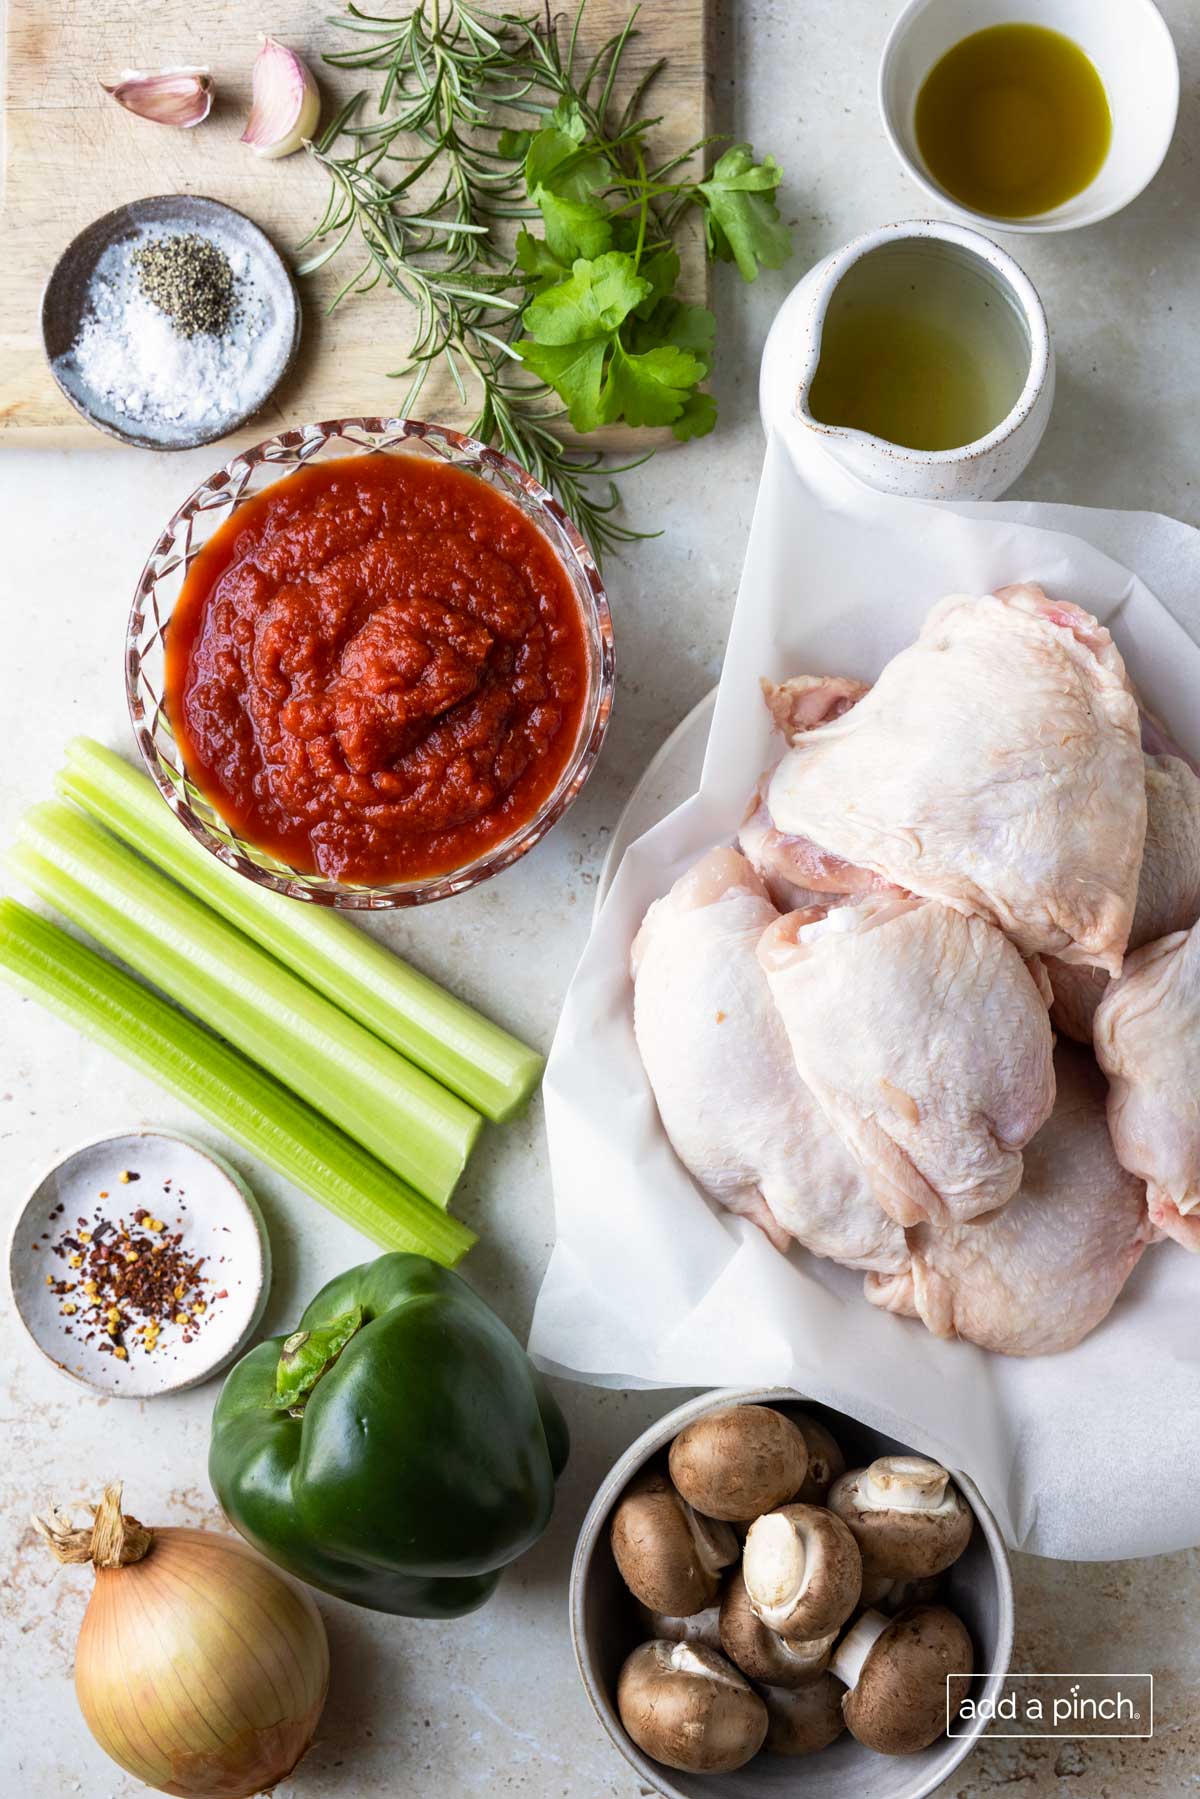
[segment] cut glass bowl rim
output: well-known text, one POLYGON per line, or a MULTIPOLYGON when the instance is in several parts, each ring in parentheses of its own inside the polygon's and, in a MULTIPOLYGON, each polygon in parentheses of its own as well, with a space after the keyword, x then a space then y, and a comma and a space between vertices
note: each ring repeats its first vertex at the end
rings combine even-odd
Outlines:
POLYGON ((514 460, 470 436, 437 423, 371 414, 292 427, 242 451, 198 485, 165 524, 138 579, 126 634, 125 680, 132 730, 146 768, 177 819, 208 852, 256 884, 292 897, 347 910, 383 910, 429 903, 476 886, 526 855, 563 816, 583 788, 599 756, 611 715, 615 682, 615 661, 611 611, 596 562, 583 536, 553 495, 514 460), (528 823, 460 869, 421 881, 373 884, 346 882, 292 868, 239 836, 189 781, 165 711, 165 702, 151 685, 145 661, 162 639, 170 614, 158 615, 157 585, 187 565, 198 551, 191 543, 191 522, 199 515, 221 509, 231 514, 258 468, 274 465, 294 470, 307 465, 336 440, 345 440, 334 452, 348 455, 384 453, 407 444, 427 444, 456 464, 490 470, 521 491, 532 514, 564 564, 585 615, 589 646, 589 694, 579 738, 556 788, 528 823), (173 761, 160 740, 160 733, 169 740, 173 761))

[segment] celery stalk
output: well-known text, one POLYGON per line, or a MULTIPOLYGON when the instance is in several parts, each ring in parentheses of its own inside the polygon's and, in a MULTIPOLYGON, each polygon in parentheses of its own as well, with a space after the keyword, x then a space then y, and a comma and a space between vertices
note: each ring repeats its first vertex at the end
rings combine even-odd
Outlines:
POLYGON ((9 861, 36 893, 342 1127, 426 1197, 445 1207, 482 1124, 476 1113, 313 990, 204 905, 75 809, 53 800, 27 811, 9 861))
POLYGON ((424 1254, 445 1266, 455 1266, 476 1239, 467 1227, 437 1210, 353 1141, 235 1049, 56 926, 8 898, 0 899, 0 974, 149 1077, 366 1236, 385 1248, 424 1254))
POLYGON ((254 885, 218 860, 176 822, 149 778, 91 738, 77 737, 67 746, 67 766, 59 775, 56 788, 207 903, 342 1008, 493 1121, 502 1122, 521 1108, 541 1079, 542 1056, 450 994, 336 913, 254 885))

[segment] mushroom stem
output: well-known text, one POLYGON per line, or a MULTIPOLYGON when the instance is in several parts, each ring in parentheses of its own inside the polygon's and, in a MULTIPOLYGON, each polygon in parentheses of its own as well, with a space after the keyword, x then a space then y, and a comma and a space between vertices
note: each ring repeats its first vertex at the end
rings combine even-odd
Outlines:
POLYGON ((804 1538, 782 1514, 769 1514, 756 1522, 755 1529, 755 1563, 757 1587, 761 1597, 761 1616, 772 1627, 775 1618, 786 1621, 794 1596, 803 1586, 807 1558, 804 1538))
POLYGON ((718 1577, 731 1561, 728 1526, 704 1517, 687 1502, 680 1500, 683 1516, 694 1545, 697 1560, 708 1575, 718 1577))
POLYGON ((890 1625, 892 1621, 877 1610, 868 1610, 861 1615, 838 1646, 830 1664, 830 1671, 849 1689, 855 1688, 866 1660, 877 1640, 890 1625))
POLYGON ((807 1641, 838 1632, 858 1604, 862 1581, 862 1558, 849 1526, 825 1508, 795 1503, 757 1519, 749 1530, 743 1554, 742 1572, 751 1609, 767 1628, 782 1636, 807 1641))
POLYGON ((867 1469, 863 1483, 863 1493, 867 1503, 873 1507, 901 1511, 935 1511, 944 1503, 949 1479, 947 1471, 924 1457, 891 1456, 878 1459, 867 1469))
POLYGON ((746 1683, 736 1675, 732 1669, 727 1671, 715 1663, 714 1659, 700 1656, 690 1643, 683 1641, 672 1644, 666 1660, 674 1671, 693 1674, 740 1690, 744 1688, 746 1683))

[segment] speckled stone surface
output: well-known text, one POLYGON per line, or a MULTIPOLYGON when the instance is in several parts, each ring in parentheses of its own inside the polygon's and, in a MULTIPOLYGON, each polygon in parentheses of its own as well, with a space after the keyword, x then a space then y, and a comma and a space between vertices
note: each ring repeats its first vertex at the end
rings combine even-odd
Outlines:
MULTIPOLYGON (((862 228, 923 210, 891 157, 874 114, 874 69, 895 0, 718 0, 718 124, 780 156, 798 253, 790 269, 743 292, 728 269, 717 278, 719 433, 626 478, 636 524, 665 533, 608 569, 622 674, 614 724, 600 769, 564 827, 493 886, 380 928, 391 944, 538 1043, 548 1045, 561 995, 586 932, 597 869, 621 805, 658 743, 716 680, 754 497, 761 445, 754 405, 756 359, 774 307, 805 267, 862 228)), ((553 1528, 481 1615, 450 1627, 391 1620, 322 1600, 334 1655, 333 1689, 317 1747, 279 1799, 452 1799, 517 1792, 535 1799, 634 1799, 641 1789, 592 1720, 573 1667, 564 1607, 572 1539, 597 1480, 627 1442, 679 1396, 561 1387, 576 1443, 553 1528)), ((1060 391, 1048 434, 1017 495, 1164 510, 1200 526, 1196 410, 1197 156, 1200 151, 1200 14, 1190 0, 1167 0, 1184 70, 1181 126, 1162 176, 1131 212, 1082 234, 1007 242, 1042 291, 1057 343, 1060 391)), ((75 1709, 69 1671, 89 1578, 75 1569, 54 1573, 25 1523, 31 1508, 90 1497, 107 1479, 124 1478, 128 1507, 150 1522, 217 1524, 204 1470, 212 1387, 146 1406, 94 1399, 40 1364, 7 1316, 0 1345, 0 1636, 5 1674, 0 1790, 30 1799, 125 1799, 138 1790, 94 1746, 75 1709)), ((1 712, 6 728, 0 839, 7 841, 20 808, 47 793, 64 739, 79 729, 126 746, 120 648, 132 582, 162 520, 217 457, 96 453, 7 453, 0 475, 1 712)), ((1017 1561, 1018 1668, 1154 1670, 1158 1676, 1157 1733, 1152 1743, 986 1743, 943 1790, 944 1799, 1179 1799, 1200 1789, 1200 1553, 1142 1563, 1076 1566, 1017 1561)), ((47 1162, 83 1138, 141 1121, 183 1126, 188 1114, 45 1014, 0 992, 0 1179, 10 1208, 47 1162)), ((458 1208, 484 1235, 470 1277, 519 1332, 525 1328, 554 1227, 539 1112, 484 1141, 458 1208)), ((285 1328, 325 1278, 364 1255, 364 1241, 241 1156, 266 1211, 276 1259, 266 1329, 285 1328)))

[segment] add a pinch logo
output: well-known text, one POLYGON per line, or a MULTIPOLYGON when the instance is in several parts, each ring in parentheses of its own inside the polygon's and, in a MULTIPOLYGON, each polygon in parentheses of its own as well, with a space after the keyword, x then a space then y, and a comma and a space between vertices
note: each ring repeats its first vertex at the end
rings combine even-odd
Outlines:
POLYGON ((972 1692, 973 1675, 947 1675, 947 1734, 964 1737, 982 1719, 992 1737, 1038 1737, 1061 1738, 1098 1737, 1148 1738, 1153 1735, 1153 1674, 1077 1674, 1010 1673, 999 1683, 988 1682, 982 1695, 972 1692))

